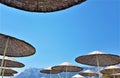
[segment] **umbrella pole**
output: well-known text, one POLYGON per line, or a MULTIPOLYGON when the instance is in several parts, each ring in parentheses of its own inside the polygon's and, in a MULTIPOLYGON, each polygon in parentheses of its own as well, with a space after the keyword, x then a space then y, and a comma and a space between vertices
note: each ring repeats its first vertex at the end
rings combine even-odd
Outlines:
POLYGON ((67 66, 66 67, 66 78, 68 78, 67 66))
MULTIPOLYGON (((5 57, 7 50, 9 39, 9 37, 8 37, 6 42, 4 51, 3 58, 1 63, 1 67, 3 67, 5 57)), ((0 67, 0 74, 2 74, 2 69, 0 67)))
POLYGON ((50 77, 51 78, 51 70, 49 75, 50 77))
POLYGON ((97 55, 96 58, 97 64, 99 77, 100 78, 100 70, 99 63, 99 59, 97 55))
MULTIPOLYGON (((3 78, 5 71, 5 69, 3 68, 2 74, 2 78, 3 78)), ((6 63, 5 61, 4 67, 5 67, 6 67, 6 63)))
MULTIPOLYGON (((114 69, 113 70, 113 74, 115 74, 114 69)), ((115 75, 113 75, 113 78, 115 78, 115 75)))

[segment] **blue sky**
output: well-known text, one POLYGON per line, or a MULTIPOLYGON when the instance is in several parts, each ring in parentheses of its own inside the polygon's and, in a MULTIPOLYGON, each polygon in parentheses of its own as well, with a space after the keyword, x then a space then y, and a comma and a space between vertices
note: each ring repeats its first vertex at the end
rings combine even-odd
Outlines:
POLYGON ((23 68, 19 69, 16 69, 21 72, 22 71, 27 68, 34 67, 40 68, 44 68, 62 63, 62 62, 67 61, 80 66, 80 64, 76 63, 75 60, 76 57, 89 53, 95 50, 99 50, 104 52, 113 54, 120 55, 120 10, 119 6, 120 4, 120 0, 87 0, 87 1, 79 5, 71 7, 71 8, 55 12, 47 13, 36 13, 28 12, 16 9, 0 4, 0 32, 6 34, 10 35, 23 40, 33 45, 36 49, 36 54, 32 56, 19 58, 14 58, 17 60, 27 65, 23 68))

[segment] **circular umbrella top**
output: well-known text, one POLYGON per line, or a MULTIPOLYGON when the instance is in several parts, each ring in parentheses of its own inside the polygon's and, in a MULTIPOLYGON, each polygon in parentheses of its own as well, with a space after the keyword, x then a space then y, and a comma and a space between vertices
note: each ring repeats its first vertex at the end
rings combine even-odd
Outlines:
POLYGON ((77 74, 73 76, 71 77, 73 78, 86 78, 84 76, 77 74))
POLYGON ((93 66, 97 66, 97 62, 99 62, 99 66, 106 66, 118 64, 120 63, 120 57, 117 55, 111 54, 107 54, 103 52, 97 51, 95 51, 86 55, 80 56, 75 59, 76 62, 84 64, 93 66))
POLYGON ((93 51, 93 52, 86 54, 89 55, 93 55, 96 54, 94 55, 99 54, 107 54, 105 52, 97 51, 93 51))
POLYGON ((57 70, 59 70, 63 72, 77 72, 82 70, 84 69, 78 66, 76 66, 68 62, 65 62, 57 66, 53 66, 52 69, 57 70))
POLYGON ((18 39, 14 37, 13 37, 3 34, 0 33, 0 54, 3 55, 7 40, 8 40, 8 45, 7 50, 5 55, 7 56, 14 57, 21 57, 33 55, 35 52, 35 48, 33 46, 26 42, 22 40, 18 39))
POLYGON ((59 65, 60 66, 74 66, 74 65, 68 62, 64 62, 59 65))
POLYGON ((33 12, 51 12, 60 10, 65 9, 70 7, 81 3, 87 0, 0 0, 0 3, 7 5, 11 7, 18 8, 19 9, 28 11, 33 12))
POLYGON ((116 65, 111 65, 113 66, 108 66, 105 68, 103 69, 120 69, 120 66, 116 65))
POLYGON ((54 74, 61 73, 61 71, 55 70, 50 67, 48 68, 46 68, 40 71, 42 73, 50 74, 54 74))
POLYGON ((120 67, 116 65, 112 66, 108 66, 102 70, 101 71, 102 74, 111 74, 120 73, 120 67))
POLYGON ((5 67, 0 67, 1 70, 2 68, 2 72, 4 69, 4 74, 14 74, 18 73, 18 72, 9 68, 5 67))
POLYGON ((87 76, 98 76, 98 73, 95 72, 91 70, 86 70, 82 72, 81 71, 80 75, 87 76))
MULTIPOLYGON (((5 56, 4 63, 4 65, 2 66, 9 67, 23 67, 26 66, 22 63, 15 61, 15 59, 14 58, 5 56)), ((0 64, 1 64, 3 56, 0 56, 0 64)))

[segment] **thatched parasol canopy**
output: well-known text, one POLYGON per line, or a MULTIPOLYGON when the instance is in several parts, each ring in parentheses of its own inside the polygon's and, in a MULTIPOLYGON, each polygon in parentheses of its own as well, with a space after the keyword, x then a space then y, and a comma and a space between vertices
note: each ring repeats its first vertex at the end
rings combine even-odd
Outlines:
MULTIPOLYGON (((26 66, 24 64, 19 62, 15 61, 15 59, 11 57, 7 57, 7 55, 4 60, 4 62, 3 66, 8 67, 15 67, 20 68, 26 66)), ((3 56, 0 56, 0 64, 1 64, 3 56)))
POLYGON ((120 76, 120 73, 115 73, 117 74, 111 74, 113 75, 120 76))
POLYGON ((84 69, 78 66, 76 66, 68 62, 63 62, 62 64, 55 66, 52 67, 52 69, 57 70, 59 70, 63 72, 78 72, 84 69))
POLYGON ((98 73, 95 72, 91 70, 86 70, 82 72, 81 71, 80 75, 85 76, 98 76, 98 73))
POLYGON ((109 66, 105 68, 102 70, 101 71, 102 74, 111 74, 120 73, 120 66, 115 65, 113 66, 109 66))
POLYGON ((79 63, 93 66, 97 66, 98 68, 99 78, 100 78, 100 71, 99 66, 104 66, 115 65, 120 63, 120 56, 112 54, 107 54, 103 52, 99 51, 93 51, 93 52, 86 55, 80 56, 75 59, 75 61, 79 63))
POLYGON ((49 74, 49 78, 51 78, 51 74, 56 74, 61 73, 61 71, 52 69, 51 67, 47 68, 46 68, 42 70, 39 71, 42 73, 44 73, 49 74))
POLYGON ((51 67, 44 69, 39 72, 49 74, 54 74, 61 73, 61 71, 52 69, 51 67))
MULTIPOLYGON (((18 72, 12 69, 5 67, 0 68, 2 69, 3 72, 4 70, 4 74, 6 75, 9 74, 7 75, 13 74, 11 75, 18 73, 18 72)), ((2 75, 1 73, 0 75, 2 75)))
POLYGON ((0 3, 4 4, 8 6, 23 10, 33 12, 51 12, 60 10, 65 9, 70 7, 81 3, 87 0, 0 0, 0 3))
POLYGON ((116 75, 114 76, 108 77, 111 78, 120 78, 120 76, 116 75))
POLYGON ((70 78, 68 76, 68 72, 78 72, 84 69, 78 66, 76 66, 68 62, 63 62, 62 64, 55 66, 52 67, 52 69, 57 70, 64 72, 66 72, 66 78, 70 78))
POLYGON ((111 78, 120 78, 120 73, 115 73, 117 74, 113 74, 112 73, 111 78))
MULTIPOLYGON (((10 73, 4 73, 3 77, 4 76, 14 76, 14 74, 10 73)), ((1 77, 3 75, 1 74, 0 74, 1 77)))
POLYGON ((75 59, 75 61, 79 63, 93 66, 97 66, 99 63, 99 66, 104 66, 115 65, 120 63, 120 56, 112 54, 107 54, 103 52, 97 51, 93 51, 93 52, 86 55, 80 56, 75 59))
POLYGON ((0 32, 0 54, 3 55, 4 53, 4 52, 6 45, 7 40, 8 42, 5 55, 7 56, 14 57, 21 57, 33 55, 35 52, 35 48, 33 46, 26 42, 22 40, 18 39, 14 37, 12 37, 8 35, 2 34, 0 32))

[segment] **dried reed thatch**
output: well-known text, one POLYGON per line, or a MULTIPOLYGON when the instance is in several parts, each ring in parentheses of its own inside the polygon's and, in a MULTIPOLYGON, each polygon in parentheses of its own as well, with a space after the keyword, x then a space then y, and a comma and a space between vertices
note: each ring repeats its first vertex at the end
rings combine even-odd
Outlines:
POLYGON ((6 45, 7 40, 8 42, 7 47, 5 55, 11 57, 21 57, 33 55, 35 52, 36 51, 34 47, 28 43, 22 40, 18 39, 14 37, 13 37, 3 34, 0 33, 0 55, 3 55, 4 53, 4 52, 6 45))
POLYGON ((78 66, 76 66, 68 62, 63 62, 62 64, 55 66, 52 67, 52 69, 57 70, 64 72, 78 72, 82 70, 83 70, 83 68, 78 66))
MULTIPOLYGON (((20 68, 26 66, 24 64, 17 61, 11 57, 7 57, 7 55, 4 60, 4 62, 3 66, 6 67, 15 67, 20 68)), ((0 56, 0 64, 1 66, 3 56, 0 56)))
POLYGON ((112 74, 110 78, 120 78, 120 73, 115 73, 117 74, 112 74))
POLYGON ((102 70, 101 71, 102 74, 111 74, 120 73, 120 66, 114 65, 116 66, 109 66, 105 68, 102 70))
POLYGON ((1 73, 0 76, 14 76, 14 74, 10 73, 5 73, 2 75, 1 73))
POLYGON ((94 66, 98 66, 99 63, 99 66, 104 66, 115 65, 120 63, 120 56, 112 54, 107 54, 99 51, 95 51, 91 53, 86 55, 80 56, 75 59, 76 62, 83 64, 94 66))
POLYGON ((65 9, 70 7, 81 3, 87 0, 0 0, 0 3, 4 4, 8 6, 23 10, 33 12, 51 12, 60 10, 65 9))
MULTIPOLYGON (((4 76, 14 76, 12 75, 18 73, 18 72, 12 69, 4 67, 0 68, 0 70, 1 68, 3 72, 4 70, 4 76)), ((1 73, 0 76, 2 75, 1 73)))
POLYGON ((81 72, 80 75, 85 76, 98 76, 98 73, 95 72, 91 70, 88 70, 81 72))
POLYGON ((50 74, 54 74, 61 73, 61 71, 55 70, 54 70, 50 67, 51 68, 47 68, 40 71, 42 73, 50 74))

